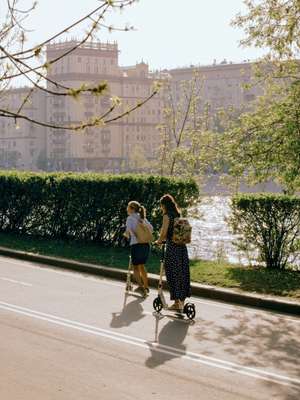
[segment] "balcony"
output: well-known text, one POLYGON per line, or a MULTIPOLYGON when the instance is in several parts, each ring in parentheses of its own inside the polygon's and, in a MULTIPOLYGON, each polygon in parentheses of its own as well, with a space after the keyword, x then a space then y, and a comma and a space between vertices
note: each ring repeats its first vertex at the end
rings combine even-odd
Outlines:
POLYGON ((91 112, 85 112, 84 115, 85 118, 87 119, 91 118, 95 116, 95 113, 91 112))
POLYGON ((52 141, 52 145, 65 146, 66 144, 66 140, 64 139, 55 139, 53 140, 52 141))
POLYGON ((84 152, 89 154, 93 154, 95 151, 94 147, 90 146, 83 146, 84 152))

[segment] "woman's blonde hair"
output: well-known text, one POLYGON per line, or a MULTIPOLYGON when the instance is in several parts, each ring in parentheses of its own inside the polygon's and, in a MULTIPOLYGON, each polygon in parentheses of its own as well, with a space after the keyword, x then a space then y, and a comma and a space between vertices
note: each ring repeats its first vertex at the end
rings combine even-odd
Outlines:
POLYGON ((135 212, 140 214, 141 218, 144 219, 146 218, 146 211, 145 207, 140 204, 139 202, 135 201, 131 201, 128 203, 128 207, 135 211, 135 212))

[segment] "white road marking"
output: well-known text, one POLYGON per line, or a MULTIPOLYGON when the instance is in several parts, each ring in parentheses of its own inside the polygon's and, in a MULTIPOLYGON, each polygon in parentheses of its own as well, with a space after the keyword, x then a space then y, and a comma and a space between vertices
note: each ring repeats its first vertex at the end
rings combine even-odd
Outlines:
POLYGON ((152 342, 136 337, 123 334, 109 330, 67 319, 26 308, 0 301, 0 308, 9 311, 54 324, 81 331, 87 333, 117 341, 157 352, 180 357, 187 360, 232 372, 242 375, 275 383, 280 385, 300 387, 300 380, 298 379, 256 368, 245 366, 224 360, 192 352, 182 350, 174 347, 152 342))
POLYGON ((5 281, 12 283, 17 284, 24 286, 30 287, 34 286, 30 283, 28 283, 12 279, 4 277, 0 277, 0 280, 5 281))
MULTIPOLYGON (((58 271, 54 269, 55 267, 48 266, 44 264, 42 267, 37 264, 24 261, 20 262, 16 261, 12 261, 0 255, 0 262, 2 261, 11 264, 24 268, 37 269, 37 268, 42 271, 50 272, 68 277, 72 277, 76 279, 82 279, 107 285, 112 286, 124 288, 125 283, 120 283, 114 282, 104 277, 94 278, 85 273, 70 271, 58 271)), ((229 305, 211 300, 201 300, 198 298, 192 297, 191 300, 196 303, 229 310, 234 311, 241 311, 258 315, 272 315, 276 314, 279 319, 285 320, 297 323, 300 323, 300 318, 298 319, 286 316, 282 314, 266 310, 252 309, 248 306, 236 305, 229 305)), ((155 289, 151 289, 149 293, 153 294, 156 292, 155 289)))

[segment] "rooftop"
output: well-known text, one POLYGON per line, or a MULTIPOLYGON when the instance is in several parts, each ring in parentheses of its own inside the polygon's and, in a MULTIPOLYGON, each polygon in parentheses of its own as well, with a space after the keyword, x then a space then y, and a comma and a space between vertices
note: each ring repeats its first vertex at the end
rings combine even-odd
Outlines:
POLYGON ((118 51, 118 45, 116 41, 112 43, 107 42, 107 43, 98 42, 94 42, 90 41, 80 45, 81 44, 79 43, 81 42, 74 38, 72 40, 66 41, 53 42, 47 45, 47 50, 59 50, 77 46, 80 44, 79 48, 82 49, 98 50, 103 51, 118 51))
POLYGON ((210 68, 226 68, 238 66, 243 65, 250 65, 255 63, 259 61, 257 60, 244 60, 239 62, 227 61, 225 58, 224 60, 218 63, 214 60, 215 61, 211 64, 195 64, 197 65, 192 64, 188 66, 182 66, 174 68, 171 68, 167 71, 184 71, 193 69, 210 68))

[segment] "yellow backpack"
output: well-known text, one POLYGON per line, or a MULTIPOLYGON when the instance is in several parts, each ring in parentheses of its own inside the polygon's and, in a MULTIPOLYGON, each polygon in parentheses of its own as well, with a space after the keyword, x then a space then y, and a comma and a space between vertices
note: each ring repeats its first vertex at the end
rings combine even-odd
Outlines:
POLYGON ((147 243, 151 243, 153 239, 153 235, 150 226, 143 220, 142 220, 138 222, 135 232, 134 231, 136 238, 137 236, 138 243, 146 244, 147 243))

